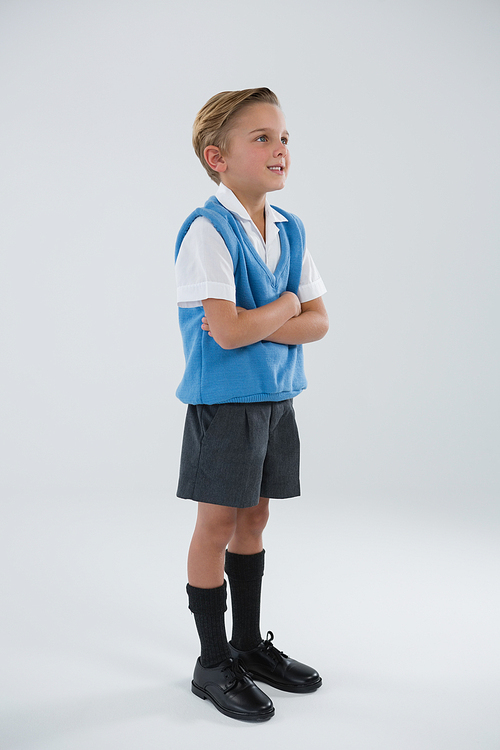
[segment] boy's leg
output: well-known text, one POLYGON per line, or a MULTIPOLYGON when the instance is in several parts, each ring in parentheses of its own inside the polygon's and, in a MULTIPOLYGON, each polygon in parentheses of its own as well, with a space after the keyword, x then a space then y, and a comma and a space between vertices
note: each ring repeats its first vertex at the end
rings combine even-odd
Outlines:
POLYGON ((193 612, 200 640, 201 648, 200 661, 203 667, 214 667, 231 656, 227 640, 224 615, 226 608, 226 587, 224 579, 224 557, 226 545, 232 536, 236 525, 236 509, 211 504, 199 503, 197 519, 188 555, 188 585, 189 609, 193 612))
POLYGON ((188 578, 190 585, 200 588, 210 589, 222 586, 224 582, 224 561, 225 549, 236 531, 237 512, 236 508, 199 502, 196 523, 188 554, 188 578))
POLYGON ((226 585, 224 579, 224 558, 226 545, 234 534, 236 523, 236 509, 199 502, 197 521, 188 556, 188 582, 189 607, 194 615, 201 644, 201 655, 196 664, 193 676, 192 691, 200 698, 210 700, 224 715, 240 720, 257 722, 266 721, 274 715, 274 707, 268 696, 260 690, 232 658, 226 635, 224 617, 226 606, 226 585))
POLYGON ((233 620, 233 632, 230 647, 232 654, 254 679, 263 681, 279 689, 289 692, 302 693, 313 692, 321 686, 322 680, 316 670, 289 657, 275 648, 272 643, 274 636, 269 631, 267 639, 263 641, 260 632, 260 608, 261 586, 264 569, 264 552, 262 544, 262 533, 269 517, 268 499, 262 498, 255 508, 238 510, 236 529, 229 545, 225 566, 231 589, 233 620))
POLYGON ((244 555, 250 555, 260 553, 263 549, 263 532, 269 520, 269 499, 261 497, 258 504, 252 507, 237 509, 235 530, 228 546, 229 551, 235 554, 244 555))
POLYGON ((237 513, 236 529, 226 553, 225 568, 230 583, 233 623, 231 644, 237 649, 246 650, 255 648, 262 640, 260 629, 260 609, 262 578, 264 571, 264 553, 262 535, 269 516, 269 498, 260 498, 259 504, 251 508, 239 509, 237 513))

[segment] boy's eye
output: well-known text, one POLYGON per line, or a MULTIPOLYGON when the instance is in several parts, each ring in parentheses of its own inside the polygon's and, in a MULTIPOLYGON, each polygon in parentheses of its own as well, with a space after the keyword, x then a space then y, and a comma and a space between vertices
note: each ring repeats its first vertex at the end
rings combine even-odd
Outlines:
MULTIPOLYGON (((267 135, 261 135, 256 138, 257 143, 258 142, 266 142, 269 140, 267 135)), ((289 141, 289 140, 287 136, 284 136, 280 138, 282 144, 287 145, 289 141)))

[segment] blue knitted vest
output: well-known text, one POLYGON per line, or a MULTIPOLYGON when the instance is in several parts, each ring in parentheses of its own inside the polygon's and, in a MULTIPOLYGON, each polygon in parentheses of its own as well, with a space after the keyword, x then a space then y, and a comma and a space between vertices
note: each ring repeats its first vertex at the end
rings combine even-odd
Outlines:
MULTIPOLYGON (((193 404, 209 404, 233 402, 280 401, 297 396, 307 385, 303 367, 302 345, 285 345, 264 341, 231 350, 224 350, 201 327, 201 319, 204 314, 203 307, 185 308, 179 307, 179 319, 186 363, 184 375, 176 393, 181 402, 193 404)), ((274 274, 269 269, 253 247, 242 225, 213 195, 202 207, 198 208, 186 219, 178 235, 175 254, 176 260, 184 236, 195 219, 200 216, 207 217, 223 239, 233 259, 236 293, 236 305, 248 309, 254 309, 275 301, 285 290, 297 293, 301 276, 303 255, 305 246, 305 232, 302 222, 296 216, 276 208, 288 221, 280 223, 281 256, 274 274)))

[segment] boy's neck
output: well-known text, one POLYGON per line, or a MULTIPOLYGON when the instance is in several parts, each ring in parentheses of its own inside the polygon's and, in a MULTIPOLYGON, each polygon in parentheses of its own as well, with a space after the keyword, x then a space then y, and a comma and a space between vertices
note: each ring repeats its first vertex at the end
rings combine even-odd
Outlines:
POLYGON ((266 237, 265 235, 266 221, 265 212, 266 194, 255 196, 244 195, 233 188, 230 188, 236 197, 246 210, 265 241, 266 237))
POLYGON ((250 210, 248 206, 245 207, 254 223, 262 236, 265 243, 266 237, 266 228, 265 205, 265 200, 263 204, 259 209, 253 210, 255 211, 250 210))

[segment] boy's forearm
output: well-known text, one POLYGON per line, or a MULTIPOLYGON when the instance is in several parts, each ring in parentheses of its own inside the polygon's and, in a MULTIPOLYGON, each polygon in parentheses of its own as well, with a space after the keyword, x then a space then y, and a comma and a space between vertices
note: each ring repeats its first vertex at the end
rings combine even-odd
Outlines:
POLYGON ((240 310, 238 313, 239 331, 235 342, 237 346, 243 346, 261 341, 282 327, 288 322, 290 313, 286 306, 281 304, 277 301, 261 307, 249 310, 240 310))
POLYGON ((204 300, 204 305, 207 323, 202 325, 223 349, 234 349, 249 345, 265 339, 279 329, 294 316, 300 313, 300 304, 296 296, 292 293, 287 292, 276 300, 259 308, 248 310, 241 308, 236 308, 233 304, 218 300, 204 300))
POLYGON ((310 343, 319 340, 325 336, 328 330, 328 319, 324 316, 315 311, 304 311, 298 316, 288 321, 279 329, 264 340, 287 345, 294 345, 310 343))
POLYGON ((266 338, 267 341, 288 345, 293 345, 304 344, 319 340, 325 336, 329 327, 328 314, 321 298, 318 298, 302 304, 302 314, 286 322, 282 327, 266 338))

